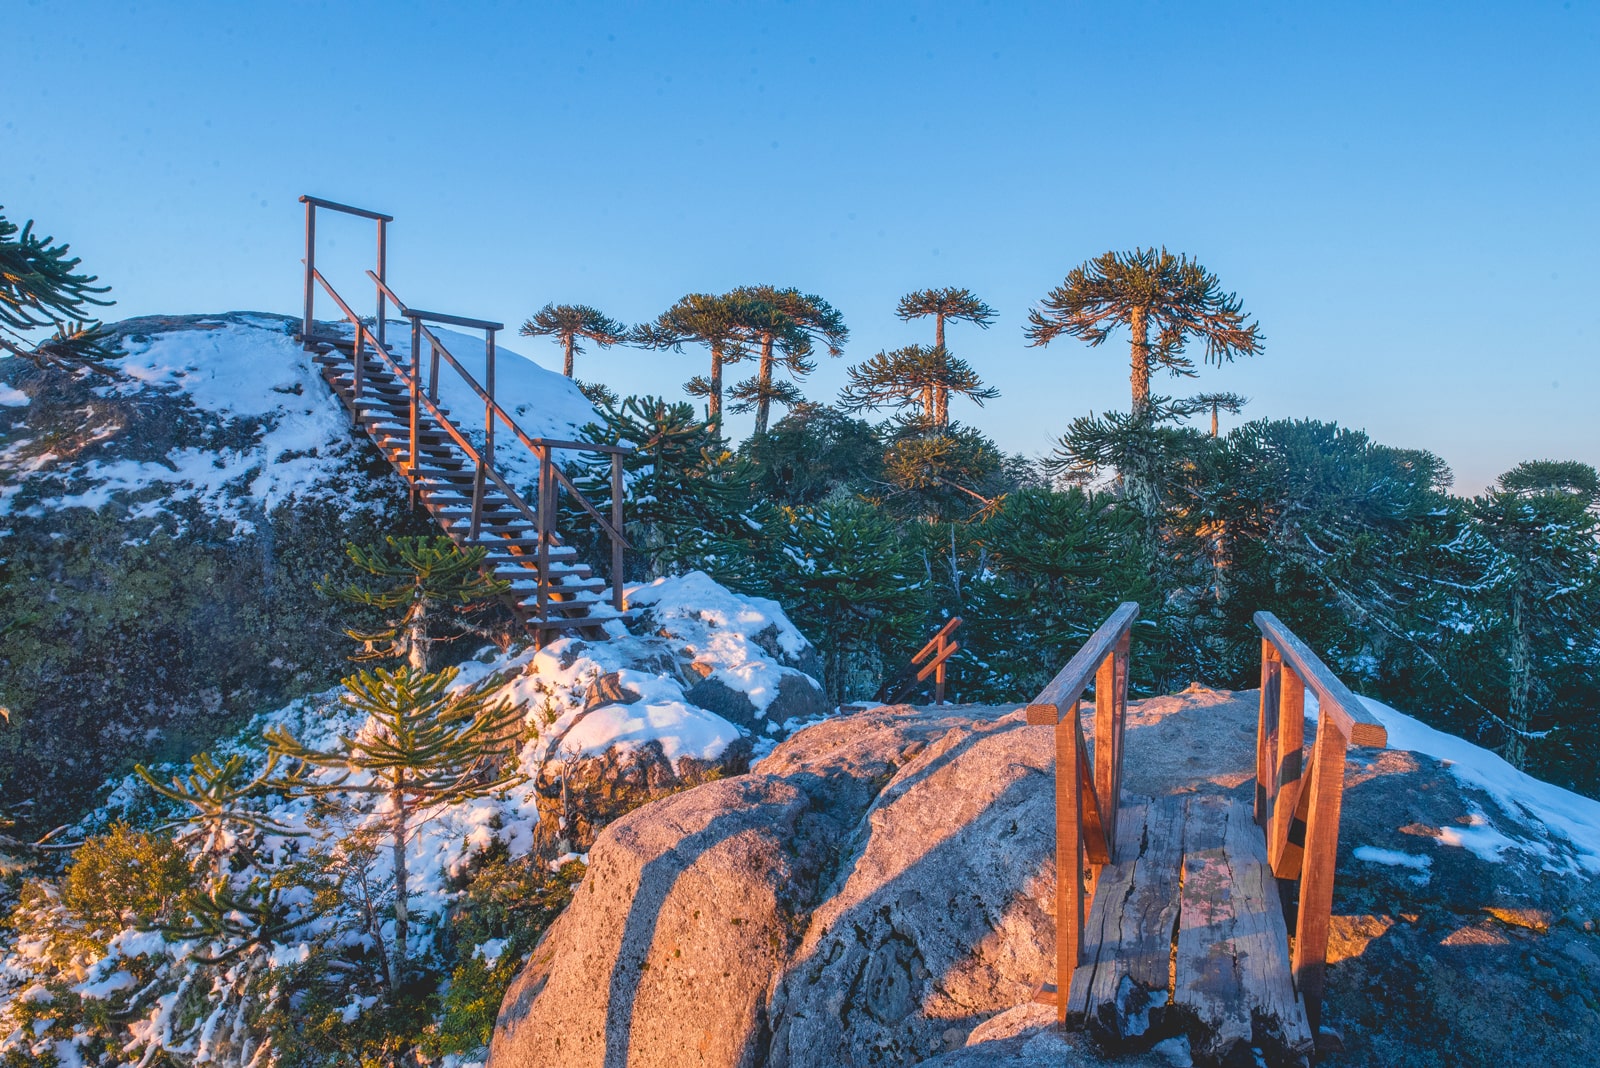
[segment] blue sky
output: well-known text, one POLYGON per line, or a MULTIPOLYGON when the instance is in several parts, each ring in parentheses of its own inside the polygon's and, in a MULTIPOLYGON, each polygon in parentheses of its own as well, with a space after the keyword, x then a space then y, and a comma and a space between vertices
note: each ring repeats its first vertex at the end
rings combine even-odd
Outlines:
MULTIPOLYGON (((1126 337, 1092 350, 1070 340, 1031 350, 1021 336, 1027 310, 1074 265, 1105 250, 1156 244, 1197 256, 1262 322, 1266 354, 1189 380, 1157 379, 1157 393, 1231 389, 1253 397, 1247 416, 1315 417, 1365 429, 1383 442, 1439 452, 1468 494, 1523 458, 1572 458, 1600 464, 1600 272, 1595 251, 1600 232, 1600 5, 1589 3, 1342 5, 1194 4, 658 4, 654 5, 9 3, 0 17, 0 204, 68 240, 120 299, 112 314, 298 308, 303 191, 391 212, 390 279, 411 304, 517 323, 548 300, 591 303, 629 322, 655 315, 682 294, 764 281, 819 292, 842 310, 854 334, 843 361, 828 361, 805 386, 811 397, 833 399, 849 362, 932 334, 891 314, 901 292, 928 286, 969 286, 1002 312, 991 331, 953 326, 948 343, 1003 393, 984 408, 952 407, 1011 451, 1044 453, 1074 415, 1128 405, 1126 337)), ((580 357, 579 374, 626 392, 677 392, 704 356, 612 351, 580 357)), ((325 262, 357 278, 371 238, 356 224, 325 228, 325 262)), ((553 344, 510 336, 503 343, 558 368, 553 344)))

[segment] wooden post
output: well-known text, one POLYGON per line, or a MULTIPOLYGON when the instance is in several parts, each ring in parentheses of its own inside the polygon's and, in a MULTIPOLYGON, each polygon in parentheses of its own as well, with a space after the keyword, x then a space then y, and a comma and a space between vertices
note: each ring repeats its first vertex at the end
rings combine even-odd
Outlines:
POLYGON ((1345 768, 1347 740, 1334 725, 1331 715, 1324 709, 1317 727, 1309 781, 1306 788, 1310 796, 1306 831, 1304 860, 1301 868, 1298 910, 1292 966, 1296 989, 1303 998, 1313 1036, 1318 1032, 1320 1020, 1345 768))
POLYGON ((306 238, 303 325, 302 329, 303 347, 309 351, 312 347, 311 340, 314 310, 315 232, 316 205, 307 199, 306 204, 306 238))
POLYGON ((417 494, 417 474, 419 467, 419 452, 421 368, 420 360, 421 326, 419 318, 411 318, 409 400, 409 471, 411 486, 410 495, 412 508, 416 508, 417 494))
MULTIPOLYGON (((1120 819, 1120 794, 1123 775, 1123 757, 1127 712, 1127 704, 1130 664, 1131 635, 1125 633, 1118 642, 1115 653, 1116 662, 1115 683, 1115 708, 1116 726, 1112 756, 1113 769, 1112 814, 1109 818, 1112 838, 1120 819)), ((1115 862, 1115 846, 1113 840, 1111 860, 1115 862)))
POLYGON ((613 605, 618 612, 625 611, 625 601, 623 585, 624 552, 622 539, 623 527, 623 496, 624 492, 622 454, 613 452, 611 456, 611 522, 614 533, 612 537, 612 583, 613 605))
POLYGON ((538 531, 538 576, 537 603, 539 616, 542 622, 548 619, 549 589, 552 579, 550 571, 550 537, 553 526, 554 493, 551 451, 547 445, 539 449, 540 460, 536 515, 538 531))
POLYGON ((1279 878, 1293 878, 1298 874, 1303 850, 1301 842, 1293 840, 1293 824, 1301 793, 1302 751, 1304 740, 1304 680, 1287 664, 1280 665, 1277 729, 1269 747, 1272 765, 1268 772, 1272 775, 1270 823, 1267 828, 1268 855, 1274 874, 1279 878))
POLYGON ((487 395, 486 406, 486 436, 484 456, 484 462, 492 466, 494 455, 495 411, 495 372, 496 366, 495 331, 486 329, 486 351, 485 390, 487 395))
POLYGON ((1095 684, 1095 740, 1093 756, 1094 787, 1111 860, 1115 858, 1116 801, 1115 758, 1117 724, 1117 651, 1114 647, 1098 665, 1095 684))
POLYGON ((353 394, 356 399, 362 398, 363 390, 364 368, 364 351, 365 327, 358 322, 355 329, 355 336, 353 356, 353 394))
POLYGON ((946 646, 946 637, 941 633, 937 639, 938 644, 934 653, 936 664, 934 677, 935 681, 934 702, 935 706, 944 704, 945 694, 946 670, 945 664, 946 646))
POLYGON ((428 392, 429 398, 434 404, 438 404, 438 386, 440 362, 440 355, 438 345, 430 336, 430 363, 428 392))
POLYGON ((1265 828, 1270 822, 1273 789, 1277 780, 1273 771, 1276 761, 1271 749, 1271 738, 1277 731, 1281 661, 1278 652, 1269 639, 1262 638, 1262 651, 1256 758, 1255 820, 1265 828))
MULTIPOLYGON (((380 282, 386 282, 386 219, 379 217, 377 221, 377 248, 376 252, 377 266, 377 274, 380 282)), ((376 314, 376 344, 379 349, 385 349, 386 341, 386 328, 385 324, 386 302, 383 286, 378 286, 377 291, 376 314)))
POLYGON ((1081 780, 1077 746, 1079 736, 1076 701, 1063 719, 1059 717, 1055 726, 1057 875, 1056 906, 1056 1007, 1058 1024, 1065 1025, 1073 973, 1080 961, 1084 927, 1083 846, 1080 801, 1081 780))

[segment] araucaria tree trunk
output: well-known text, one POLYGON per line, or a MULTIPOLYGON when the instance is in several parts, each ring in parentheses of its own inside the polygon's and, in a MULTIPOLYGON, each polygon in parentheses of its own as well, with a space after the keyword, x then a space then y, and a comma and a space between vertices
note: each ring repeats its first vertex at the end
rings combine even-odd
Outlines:
POLYGON ((572 333, 563 335, 564 360, 564 375, 570 379, 574 377, 574 360, 575 338, 572 333))
POLYGON ((1143 411, 1149 402, 1150 352, 1148 337, 1148 309, 1137 307, 1131 310, 1129 324, 1132 337, 1131 348, 1131 370, 1132 410, 1135 415, 1143 411))
POLYGON ((408 932, 408 873, 406 857, 407 816, 403 778, 392 795, 395 807, 392 849, 395 893, 395 950, 390 966, 390 980, 392 992, 397 994, 406 964, 408 932))
POLYGON ((721 343, 714 343, 711 347, 711 370, 709 386, 708 411, 709 421, 720 424, 723 373, 723 348, 721 343))
POLYGON ((1509 737, 1505 746, 1504 755, 1506 761, 1519 770, 1525 770, 1527 762, 1527 734, 1531 720, 1532 693, 1534 680, 1533 643, 1524 591, 1519 584, 1512 597, 1508 716, 1509 737))
MULTIPOLYGON (((940 385, 935 388, 934 398, 934 409, 932 413, 933 420, 936 426, 943 428, 948 427, 948 407, 949 391, 947 386, 940 385)), ((936 316, 936 348, 942 351, 945 345, 945 317, 942 313, 936 316)))
POLYGON ((755 435, 764 434, 768 429, 770 406, 770 387, 772 378, 774 334, 763 334, 761 354, 758 372, 758 393, 755 423, 755 435))
POLYGON ((428 669, 429 654, 426 613, 426 603, 422 598, 418 598, 407 613, 406 626, 407 663, 412 670, 419 673, 425 673, 428 669))

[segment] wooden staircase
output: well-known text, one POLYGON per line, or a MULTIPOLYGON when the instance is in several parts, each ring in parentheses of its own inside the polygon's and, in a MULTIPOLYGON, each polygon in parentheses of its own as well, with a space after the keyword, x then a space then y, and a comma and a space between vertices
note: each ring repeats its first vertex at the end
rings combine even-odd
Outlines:
POLYGON ((458 546, 485 548, 484 573, 511 584, 503 596, 510 610, 540 645, 567 631, 595 640, 607 638, 604 623, 626 617, 621 581, 624 550, 621 459, 628 448, 529 437, 494 399, 495 334, 503 324, 408 309, 386 285, 386 227, 392 217, 304 195, 307 211, 304 318, 298 338, 352 418, 411 486, 413 505, 421 505, 458 546), (369 322, 356 315, 315 266, 315 221, 318 208, 375 220, 378 227, 377 270, 366 272, 377 292, 377 316, 369 322), (565 490, 611 539, 613 584, 598 576, 555 531, 558 494, 565 490), (611 456, 611 516, 604 516, 555 465, 554 453, 560 449, 611 456), (494 465, 496 424, 539 460, 539 477, 531 507, 494 465), (485 331, 485 383, 479 384, 426 324, 439 323, 485 331), (484 404, 483 436, 476 441, 439 399, 440 371, 457 375, 484 404), (411 344, 403 353, 387 342, 385 311, 390 302, 409 328, 411 344), (330 324, 315 321, 315 289, 321 287, 339 308, 343 321, 330 324))

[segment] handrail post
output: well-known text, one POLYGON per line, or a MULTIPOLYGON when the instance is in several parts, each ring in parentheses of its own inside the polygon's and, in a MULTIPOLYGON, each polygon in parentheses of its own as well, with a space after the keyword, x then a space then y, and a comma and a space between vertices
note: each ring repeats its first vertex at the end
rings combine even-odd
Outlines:
POLYGON ((612 594, 613 606, 619 613, 625 610, 623 582, 624 551, 621 537, 623 530, 623 472, 622 457, 620 453, 611 453, 611 509, 613 534, 611 539, 612 555, 612 594))
POLYGON ((1264 828, 1269 826, 1277 779, 1275 773, 1276 758, 1270 739, 1276 736, 1279 710, 1279 683, 1281 675, 1281 660, 1276 648, 1269 639, 1263 638, 1261 642, 1262 654, 1256 761, 1256 784, 1254 813, 1257 824, 1264 828))
POLYGON ((1300 887, 1292 968, 1296 989, 1303 997, 1312 1034, 1318 1034, 1320 1021, 1343 789, 1347 740, 1326 713, 1319 718, 1312 758, 1312 771, 1305 790, 1310 794, 1306 823, 1305 853, 1300 873, 1300 887))
MULTIPOLYGON (((387 220, 381 218, 377 219, 377 247, 376 251, 377 273, 380 282, 386 284, 386 230, 387 220)), ((381 284, 377 289, 376 312, 376 346, 383 350, 386 342, 386 328, 385 324, 386 304, 383 288, 381 284)))
POLYGON ((486 358, 485 389, 487 396, 485 408, 486 437, 485 441, 484 462, 492 465, 494 454, 496 361, 495 334, 494 330, 486 330, 485 354, 486 358))
POLYGON ((1299 873, 1304 846, 1291 841, 1290 831, 1304 786, 1302 779, 1302 751, 1304 743, 1305 682, 1291 666, 1280 664, 1278 712, 1275 735, 1267 742, 1272 764, 1268 770, 1272 778, 1272 798, 1270 824, 1267 829, 1269 860, 1275 875, 1280 878, 1293 878, 1299 873))
POLYGON ((936 664, 934 676, 935 681, 934 704, 938 706, 944 704, 946 676, 945 671, 946 638, 942 631, 936 639, 938 643, 934 653, 936 664))
POLYGON ((412 318, 409 365, 409 435, 410 441, 408 467, 411 478, 411 507, 415 509, 417 494, 417 474, 419 466, 420 388, 420 364, 419 353, 421 329, 420 320, 412 318))
POLYGON ((1118 728, 1117 703, 1118 650, 1113 648, 1097 667, 1095 686, 1095 743, 1093 757, 1094 785, 1106 835, 1108 852, 1114 861, 1117 799, 1116 758, 1118 728))
POLYGON ((364 348, 365 328, 358 321, 355 328, 355 334, 353 358, 353 397, 358 400, 362 397, 364 376, 364 348))
POLYGON ((540 465, 539 473, 537 519, 538 533, 538 575, 537 604, 540 621, 548 621, 549 590, 551 582, 550 565, 550 536, 553 525, 554 496, 551 451, 547 446, 539 450, 540 465))
POLYGON ((430 333, 430 363, 428 393, 429 399, 433 404, 438 404, 438 386, 440 362, 440 356, 438 344, 433 340, 430 333))
POLYGON ((313 344, 311 340, 315 298, 313 277, 315 269, 315 231, 316 205, 308 200, 306 204, 306 239, 302 339, 304 349, 310 350, 313 344))
POLYGON ((1076 700, 1055 725, 1057 878, 1055 911, 1056 921, 1057 1023, 1065 1025, 1069 995, 1075 970, 1081 961, 1084 927, 1084 890, 1083 886, 1084 850, 1081 799, 1082 784, 1077 749, 1078 726, 1076 700))

